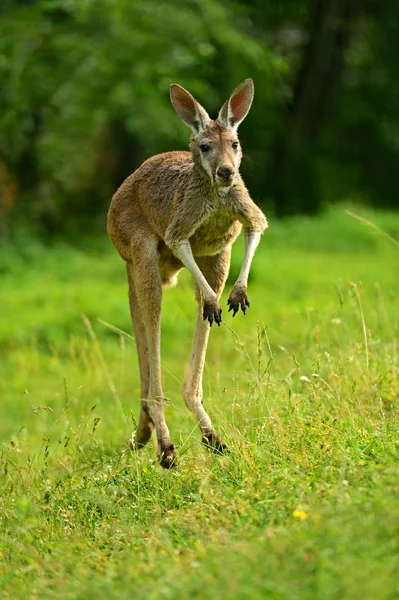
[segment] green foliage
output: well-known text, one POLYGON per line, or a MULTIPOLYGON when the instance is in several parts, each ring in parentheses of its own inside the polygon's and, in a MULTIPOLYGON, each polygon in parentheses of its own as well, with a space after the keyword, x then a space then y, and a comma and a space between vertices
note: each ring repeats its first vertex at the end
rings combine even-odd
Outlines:
POLYGON ((246 154, 242 171, 253 196, 278 214, 315 213, 324 203, 354 197, 379 206, 397 206, 395 167, 398 161, 399 112, 397 108, 399 19, 387 0, 376 3, 327 0, 322 3, 305 0, 266 4, 262 1, 184 0, 40 0, 26 4, 7 0, 0 9, 0 221, 7 221, 2 199, 4 171, 16 177, 20 191, 12 219, 38 223, 45 234, 102 229, 110 197, 123 180, 149 155, 166 150, 187 147, 189 132, 172 111, 168 98, 169 85, 175 81, 190 89, 214 117, 233 87, 250 75, 255 80, 256 98, 251 113, 240 132, 246 154))
POLYGON ((188 144, 188 130, 174 115, 168 99, 170 83, 177 80, 199 97, 207 99, 207 108, 215 114, 225 99, 228 89, 249 72, 269 79, 271 52, 236 28, 229 10, 215 0, 188 3, 177 0, 172 4, 155 0, 120 0, 114 4, 106 0, 41 2, 29 9, 16 7, 3 22, 0 76, 7 84, 3 98, 0 124, 1 138, 0 153, 11 163, 25 160, 25 152, 32 152, 39 188, 39 211, 43 209, 58 223, 68 215, 81 217, 104 211, 116 186, 121 163, 130 172, 145 155, 188 144), (226 58, 223 85, 216 87, 209 84, 218 79, 218 56, 221 52, 226 58))
MULTIPOLYGON (((190 278, 183 272, 177 288, 165 291, 163 310, 163 368, 169 427, 178 447, 178 468, 170 473, 159 469, 152 444, 135 455, 125 445, 138 414, 140 387, 134 343, 131 338, 124 267, 121 260, 105 241, 95 240, 80 250, 58 243, 51 247, 20 238, 2 254, 0 300, 4 317, 0 321, 0 395, 2 399, 0 474, 0 589, 5 600, 48 598, 77 599, 179 598, 196 597, 351 600, 355 598, 390 600, 397 597, 399 515, 397 497, 399 365, 398 358, 398 249, 388 239, 338 209, 318 219, 302 218, 271 224, 256 255, 250 288, 251 310, 233 319, 227 313, 222 328, 212 330, 204 382, 204 401, 232 452, 228 457, 212 457, 199 444, 200 435, 179 394, 193 332, 195 308, 190 278), (79 313, 87 315, 94 334, 79 313)), ((399 218, 392 214, 361 214, 399 240, 399 218)), ((237 273, 243 247, 239 244, 234 253, 232 277, 237 273)))

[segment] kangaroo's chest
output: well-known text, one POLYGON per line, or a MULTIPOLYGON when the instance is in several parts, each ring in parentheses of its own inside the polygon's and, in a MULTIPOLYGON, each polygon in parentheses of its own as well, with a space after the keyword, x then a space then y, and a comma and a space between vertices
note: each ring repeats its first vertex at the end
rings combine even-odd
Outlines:
POLYGON ((236 219, 236 217, 223 210, 214 212, 203 222, 190 239, 190 243, 194 256, 204 256, 216 254, 228 245, 234 242, 241 230, 241 225, 236 219))

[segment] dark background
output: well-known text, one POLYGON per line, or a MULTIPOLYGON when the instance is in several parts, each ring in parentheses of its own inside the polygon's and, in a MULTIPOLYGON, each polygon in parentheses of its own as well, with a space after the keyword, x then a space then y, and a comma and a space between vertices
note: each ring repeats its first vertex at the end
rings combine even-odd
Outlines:
POLYGON ((237 1, 209 0, 54 0, 28 1, 2 0, 0 11, 0 231, 7 236, 17 225, 27 224, 43 237, 103 231, 110 197, 126 176, 152 153, 187 147, 190 130, 178 119, 169 101, 169 84, 175 81, 190 90, 214 118, 232 89, 248 76, 255 80, 255 102, 240 132, 245 155, 241 171, 254 199, 277 217, 298 213, 315 214, 328 203, 345 200, 398 209, 399 128, 399 6, 391 0, 333 0, 237 1))

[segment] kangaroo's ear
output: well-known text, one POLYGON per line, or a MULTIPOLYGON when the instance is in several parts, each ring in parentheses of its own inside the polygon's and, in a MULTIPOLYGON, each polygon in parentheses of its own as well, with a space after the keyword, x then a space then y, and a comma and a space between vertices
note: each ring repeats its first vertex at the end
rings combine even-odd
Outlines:
POLYGON ((229 99, 225 102, 220 111, 217 120, 230 129, 236 130, 248 113, 252 103, 254 94, 254 85, 253 80, 249 78, 242 83, 234 90, 229 99))
POLYGON ((184 122, 189 126, 190 126, 194 133, 198 133, 205 128, 206 124, 210 121, 210 117, 206 111, 194 98, 191 94, 182 87, 176 84, 172 84, 170 88, 170 95, 171 101, 177 113, 184 122))

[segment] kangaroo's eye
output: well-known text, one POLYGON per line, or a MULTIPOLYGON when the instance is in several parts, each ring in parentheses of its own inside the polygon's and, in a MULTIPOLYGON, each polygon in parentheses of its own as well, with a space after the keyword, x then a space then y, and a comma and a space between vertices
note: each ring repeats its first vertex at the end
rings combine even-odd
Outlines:
POLYGON ((238 147, 238 143, 239 142, 235 141, 233 142, 232 143, 232 148, 236 150, 238 147))
POLYGON ((204 153, 209 151, 210 147, 208 144, 201 144, 200 147, 201 151, 204 152, 204 153))

